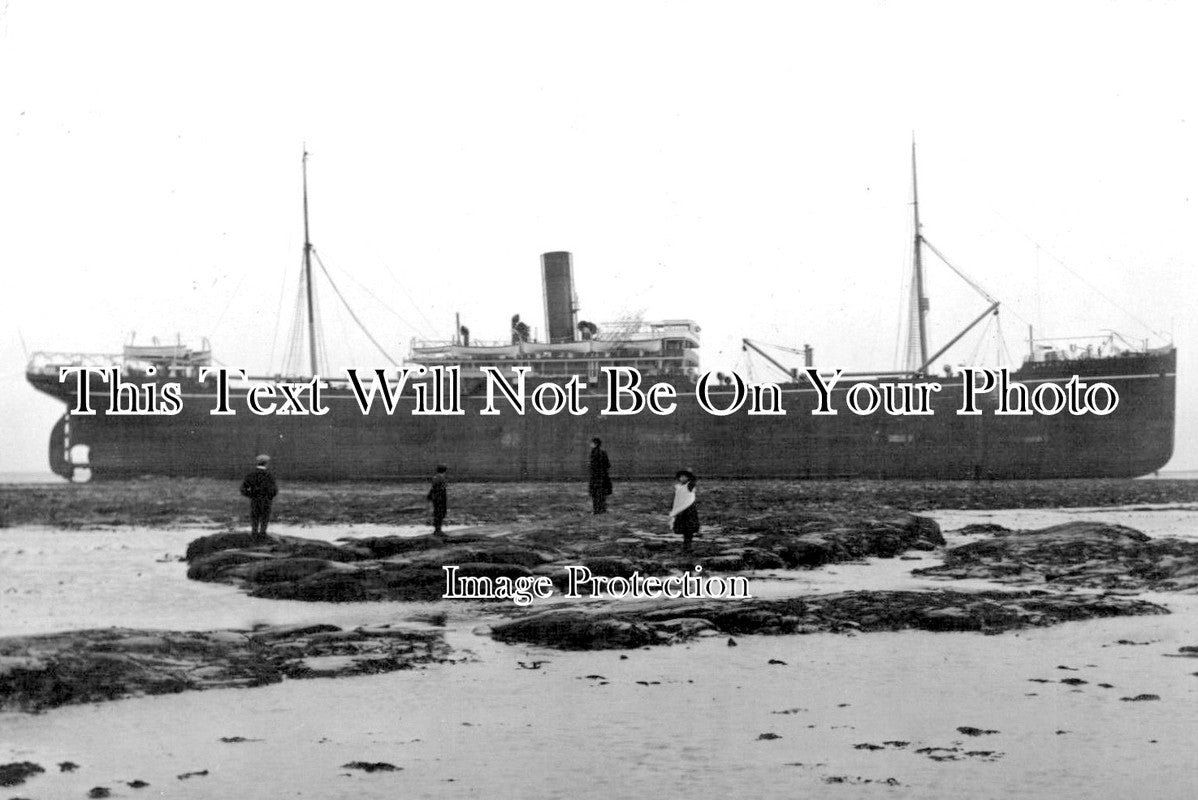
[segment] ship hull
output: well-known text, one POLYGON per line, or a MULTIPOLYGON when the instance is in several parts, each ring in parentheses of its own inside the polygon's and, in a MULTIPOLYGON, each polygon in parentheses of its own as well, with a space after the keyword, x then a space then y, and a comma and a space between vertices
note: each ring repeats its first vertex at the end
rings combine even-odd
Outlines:
MULTIPOLYGON (((943 388, 933 396, 933 415, 851 414, 842 391, 834 393, 835 415, 813 415, 818 393, 806 384, 781 386, 785 416, 751 415, 744 411, 718 417, 700 408, 691 387, 679 388, 678 408, 671 415, 602 416, 602 396, 583 397, 589 412, 583 416, 516 414, 504 405, 500 416, 480 416, 485 397, 465 395, 461 416, 413 416, 410 398, 388 416, 378 405, 365 416, 348 390, 327 391, 325 416, 254 416, 245 408, 243 392, 233 391, 234 416, 211 416, 216 400, 208 386, 183 386, 182 411, 174 416, 117 416, 104 413, 104 387, 95 397, 95 416, 66 414, 50 435, 50 468, 68 478, 85 464, 97 480, 145 475, 239 477, 259 452, 270 453, 276 473, 287 479, 334 480, 398 480, 426 478, 436 464, 448 464, 457 480, 573 480, 584 478, 589 439, 599 435, 611 457, 614 478, 659 478, 686 467, 706 477, 751 478, 807 478, 1020 479, 1137 477, 1161 469, 1173 454, 1176 351, 1113 358, 1026 365, 1011 376, 1016 382, 1063 384, 1076 374, 1085 382, 1107 382, 1119 395, 1119 405, 1111 414, 1002 416, 995 414, 995 395, 982 396, 979 416, 958 415, 964 389, 959 379, 940 379, 943 388)), ((50 376, 29 375, 34 386, 72 405, 74 396, 50 376)))

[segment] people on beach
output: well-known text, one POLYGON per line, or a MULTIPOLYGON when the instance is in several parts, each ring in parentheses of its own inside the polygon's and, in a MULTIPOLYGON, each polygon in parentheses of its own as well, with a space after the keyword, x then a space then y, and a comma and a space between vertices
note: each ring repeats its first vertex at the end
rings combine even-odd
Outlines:
POLYGON ((269 470, 270 459, 269 455, 263 454, 256 457, 256 468, 247 475, 240 488, 240 493, 250 499, 250 513, 252 533, 257 538, 266 539, 273 498, 277 495, 277 487, 275 479, 269 470))
POLYGON ((432 505, 432 512, 434 529, 433 536, 444 536, 442 526, 447 510, 448 497, 447 492, 447 467, 443 465, 438 465, 431 480, 431 486, 427 496, 432 505))
POLYGON ((682 553, 690 553, 692 549, 692 541, 700 526, 696 503, 695 489, 697 481, 693 473, 686 469, 677 471, 674 486, 673 504, 669 515, 673 532, 683 537, 682 553))
POLYGON ((607 453, 603 450, 601 439, 596 437, 591 439, 591 448, 589 460, 589 493, 592 498, 593 514, 601 514, 606 512, 606 498, 612 494, 612 483, 610 477, 610 463, 607 453))

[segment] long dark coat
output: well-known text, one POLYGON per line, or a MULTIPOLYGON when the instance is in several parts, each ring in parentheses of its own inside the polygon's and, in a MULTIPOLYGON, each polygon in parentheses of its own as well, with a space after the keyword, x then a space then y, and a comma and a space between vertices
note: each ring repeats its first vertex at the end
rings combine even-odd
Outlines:
POLYGON ((612 485, 610 477, 610 462, 606 452, 600 447, 594 447, 591 451, 589 461, 589 492, 592 497, 612 495, 612 485))

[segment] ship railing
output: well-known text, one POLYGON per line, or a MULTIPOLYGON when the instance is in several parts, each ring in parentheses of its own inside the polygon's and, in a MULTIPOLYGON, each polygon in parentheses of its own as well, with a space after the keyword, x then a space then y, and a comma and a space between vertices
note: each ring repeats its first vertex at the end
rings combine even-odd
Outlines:
POLYGON ((47 375, 57 377, 61 367, 91 367, 99 369, 107 369, 113 367, 123 368, 127 362, 122 354, 100 353, 78 353, 44 352, 40 351, 32 354, 26 368, 27 374, 47 375))
POLYGON ((1056 362, 1095 359, 1102 359, 1123 356, 1144 354, 1152 352, 1147 340, 1131 340, 1113 331, 1106 331, 1105 333, 1083 336, 1044 338, 1029 340, 1030 351, 1025 360, 1035 363, 1056 362))
MULTIPOLYGON (((662 321, 644 321, 631 325, 626 321, 611 321, 598 324, 599 332, 594 336, 595 341, 614 342, 658 341, 669 338, 689 339, 696 347, 700 346, 700 327, 691 320, 667 320, 662 321)), ((459 340, 433 340, 413 339, 410 344, 411 351, 425 351, 421 355, 435 355, 437 350, 444 351, 454 348, 470 349, 509 348, 515 344, 510 340, 488 340, 472 339, 469 344, 459 340)), ((533 339, 524 344, 544 346, 550 344, 533 339)), ((575 340, 575 344, 586 340, 580 338, 575 340)))
POLYGON ((510 347, 514 343, 510 341, 492 340, 478 340, 472 339, 468 345, 461 341, 445 340, 413 340, 410 347, 414 350, 446 350, 452 348, 489 348, 510 347))

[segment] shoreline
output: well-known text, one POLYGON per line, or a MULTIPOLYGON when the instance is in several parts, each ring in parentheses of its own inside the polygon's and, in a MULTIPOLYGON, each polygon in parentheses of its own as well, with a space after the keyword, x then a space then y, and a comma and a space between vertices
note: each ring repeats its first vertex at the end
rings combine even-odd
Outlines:
MULTIPOLYGON (((1084 508, 1172 503, 1198 503, 1198 480, 1130 479, 1019 481, 889 481, 845 479, 841 480, 711 480, 700 483, 699 499, 704 526, 718 526, 746 515, 803 510, 848 511, 887 508, 916 513, 937 509, 1084 508)), ((0 527, 37 524, 61 527, 199 525, 214 529, 237 530, 247 525, 249 513, 235 481, 188 478, 147 478, 84 484, 0 484, 0 527)), ((428 520, 427 483, 300 483, 278 476, 280 493, 271 512, 273 525, 419 524, 428 520)), ((515 520, 584 513, 590 507, 584 482, 526 483, 450 483, 449 525, 505 524, 515 520)), ((617 482, 610 506, 613 511, 663 518, 668 507, 668 481, 617 482)))

